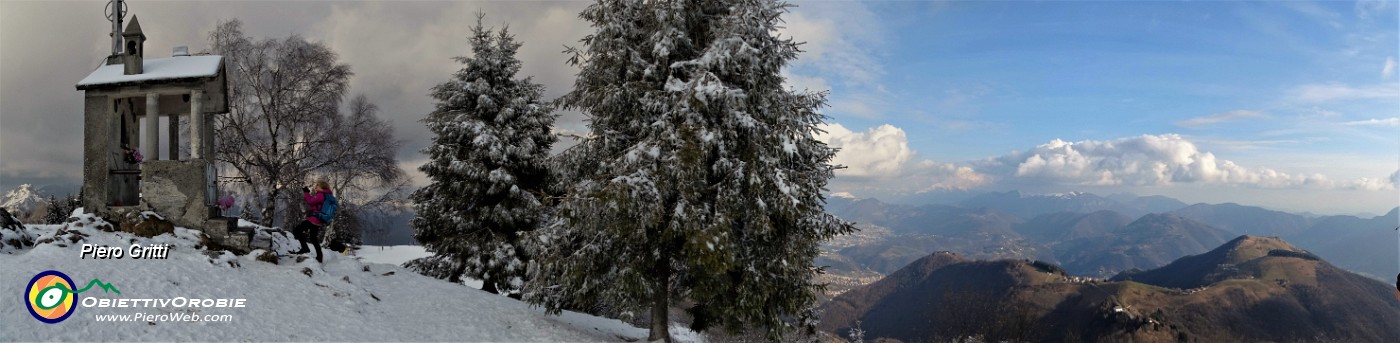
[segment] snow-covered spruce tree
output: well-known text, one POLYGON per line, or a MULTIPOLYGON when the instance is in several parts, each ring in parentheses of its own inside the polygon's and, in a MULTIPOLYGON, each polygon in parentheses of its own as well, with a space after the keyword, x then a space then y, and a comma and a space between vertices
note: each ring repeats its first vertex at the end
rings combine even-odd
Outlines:
POLYGON ((58 201, 52 194, 48 198, 48 202, 45 209, 46 211, 44 218, 44 224, 62 224, 67 218, 69 214, 65 212, 66 206, 66 201, 58 201))
POLYGON ((80 189, 77 194, 70 194, 66 199, 65 213, 63 214, 65 222, 71 213, 82 206, 83 193, 80 189))
POLYGON ((716 324, 735 331, 749 326, 765 330, 776 341, 794 317, 811 330, 811 307, 824 286, 816 283, 814 262, 820 241, 855 229, 825 213, 822 192, 834 168, 829 162, 835 151, 813 137, 825 117, 816 111, 826 102, 823 93, 796 92, 785 87, 780 70, 799 54, 798 43, 775 34, 788 4, 775 0, 719 1, 599 0, 580 14, 596 29, 569 61, 581 68, 573 90, 562 99, 562 105, 589 115, 590 136, 561 157, 561 165, 579 166, 547 229, 543 230, 537 258, 532 261, 527 299, 552 311, 603 304, 630 310, 650 309, 650 340, 669 339, 667 307, 681 300, 694 301, 697 331, 716 324))
POLYGON ((418 216, 412 220, 416 240, 435 255, 410 262, 408 266, 426 275, 457 281, 466 276, 483 280, 483 289, 495 293, 517 290, 522 287, 528 255, 521 240, 540 225, 544 211, 542 199, 554 182, 547 164, 549 149, 556 140, 549 130, 555 118, 552 107, 541 100, 544 88, 529 78, 516 78, 522 64, 515 56, 520 45, 504 28, 494 33, 482 26, 481 14, 469 40, 472 56, 455 58, 465 66, 455 73, 451 80, 432 88, 431 96, 437 101, 436 108, 424 121, 435 136, 425 152, 431 160, 419 168, 430 178, 431 183, 412 194, 418 216))

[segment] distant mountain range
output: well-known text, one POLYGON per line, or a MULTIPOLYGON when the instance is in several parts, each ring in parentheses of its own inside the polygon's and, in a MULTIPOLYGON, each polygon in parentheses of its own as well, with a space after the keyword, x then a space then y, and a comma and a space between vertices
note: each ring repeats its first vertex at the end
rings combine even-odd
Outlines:
POLYGON ((1107 198, 1090 193, 1076 192, 1053 194, 1023 194, 1017 191, 1010 191, 1005 193, 991 192, 976 196, 958 203, 959 207, 972 208, 991 208, 998 209, 1025 219, 1029 219, 1039 215, 1062 212, 1087 213, 1106 210, 1112 211, 1135 217, 1151 213, 1163 213, 1186 207, 1185 203, 1168 197, 1158 196, 1141 197, 1129 194, 1118 194, 1107 198))
POLYGON ((1100 234, 1053 243, 1057 258, 1064 264, 1065 269, 1077 275, 1108 276, 1123 270, 1156 268, 1186 255, 1202 253, 1226 241, 1232 235, 1228 232, 1179 216, 1168 214, 1147 214, 1128 224, 1116 228, 1109 226, 1101 227, 1100 234))
POLYGON ((828 200, 827 211, 844 220, 887 229, 889 234, 857 245, 847 246, 834 253, 879 273, 890 273, 919 258, 936 251, 954 251, 976 258, 1012 258, 1035 257, 1053 259, 1053 255, 1036 243, 1027 240, 1014 229, 1024 220, 997 209, 972 209, 947 205, 909 206, 883 203, 875 199, 834 198, 828 200))
POLYGON ((1389 211, 1386 215, 1369 218, 1360 218, 1352 216, 1334 216, 1315 218, 1309 228, 1299 233, 1284 238, 1346 269, 1383 280, 1391 280, 1393 275, 1400 271, 1400 263, 1397 263, 1396 256, 1400 256, 1400 247, 1395 228, 1400 225, 1400 208, 1389 211))
POLYGON ((916 206, 884 203, 876 199, 829 198, 826 211, 848 221, 888 229, 888 234, 829 251, 823 259, 845 261, 829 270, 835 274, 860 271, 888 274, 910 262, 937 251, 950 251, 969 258, 982 259, 1012 258, 1042 260, 1062 265, 1071 275, 1107 277, 1126 270, 1156 268, 1183 256, 1202 253, 1232 237, 1245 234, 1282 237, 1349 270, 1383 280, 1400 269, 1394 257, 1400 253, 1396 240, 1396 210, 1380 217, 1364 218, 1349 216, 1311 217, 1238 204, 1188 204, 1162 196, 1140 197, 1121 193, 1105 197, 1087 193, 1037 195, 1014 192, 975 194, 957 205, 928 205, 916 206))
POLYGON ((1195 220, 1238 234, 1247 234, 1286 237, 1297 234, 1306 230, 1311 226, 1311 220, 1305 216, 1232 203, 1216 204, 1202 204, 1188 206, 1174 211, 1172 213, 1195 220))
POLYGON ((1224 242, 1230 233, 1179 216, 1151 214, 1136 220, 1119 212, 1102 208, 1126 208, 1114 200, 1083 193, 1058 196, 1008 196, 1004 193, 994 196, 1011 202, 1017 199, 1058 209, 1094 209, 1091 213, 1057 212, 1037 215, 1027 221, 1005 209, 1031 214, 1044 212, 1024 203, 1005 206, 992 202, 977 202, 981 207, 941 205, 914 206, 887 204, 874 199, 830 199, 827 210, 845 220, 888 228, 892 235, 860 245, 850 246, 835 252, 858 265, 880 273, 890 273, 919 258, 936 251, 951 251, 970 258, 985 259, 1010 258, 1043 260, 1063 264, 1073 274, 1107 277, 1127 269, 1157 267, 1183 255, 1203 252, 1224 242))
MULTIPOLYGON (((1394 297, 1395 287, 1339 269, 1319 257, 1276 238, 1240 236, 1207 252, 1185 257, 1160 268, 1117 275, 1111 280, 1075 277, 1051 263, 1022 260, 977 260, 947 252, 930 254, 874 283, 844 293, 824 305, 820 328, 846 338, 853 327, 860 327, 866 340, 945 341, 974 337, 987 341, 1167 341, 1192 342, 1259 341, 1333 341, 1400 342, 1400 302, 1394 297)), ((1144 220, 1175 221, 1173 217, 1161 216, 1144 220)))
POLYGON ((1395 228, 1400 225, 1400 208, 1393 209, 1384 215, 1368 218, 1345 215, 1317 217, 1310 218, 1301 215, 1269 210, 1256 207, 1228 203, 1214 205, 1198 204, 1172 212, 1229 231, 1234 234, 1264 235, 1281 237, 1330 261, 1348 270, 1385 281, 1400 270, 1396 257, 1400 255, 1400 245, 1395 228))

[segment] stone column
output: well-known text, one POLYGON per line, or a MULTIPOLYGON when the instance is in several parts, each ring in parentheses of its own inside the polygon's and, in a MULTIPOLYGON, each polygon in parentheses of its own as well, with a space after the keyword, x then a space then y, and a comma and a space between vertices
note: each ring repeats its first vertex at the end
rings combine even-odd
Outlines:
POLYGON ((190 97, 191 101, 190 116, 190 142, 191 146, 190 151, 191 154, 190 159, 200 159, 204 157, 203 150, 204 146, 203 141, 204 131, 204 115, 201 110, 202 106, 202 98, 203 94, 202 90, 192 90, 190 97))
POLYGON ((151 93, 146 95, 146 132, 145 136, 146 140, 142 147, 145 160, 158 160, 158 133, 159 129, 158 125, 159 121, 158 108, 158 94, 151 93))
POLYGON ((216 153, 217 153, 215 141, 214 142, 215 134, 214 129, 213 131, 215 116, 218 114, 210 114, 205 117, 206 122, 203 128, 203 132, 204 156, 207 158, 212 160, 216 158, 216 153))
POLYGON ((169 117, 168 126, 168 144, 169 142, 167 160, 179 160, 178 129, 178 114, 172 114, 166 117, 169 117))

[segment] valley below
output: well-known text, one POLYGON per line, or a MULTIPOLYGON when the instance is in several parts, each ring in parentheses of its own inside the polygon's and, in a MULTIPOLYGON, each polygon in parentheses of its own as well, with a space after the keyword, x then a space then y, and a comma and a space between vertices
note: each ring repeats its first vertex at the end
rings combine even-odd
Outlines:
POLYGON ((826 271, 819 279, 828 285, 823 307, 822 330, 848 339, 854 331, 866 340, 921 342, 979 338, 988 341, 1400 341, 1400 304, 1387 277, 1397 270, 1395 236, 1396 210, 1369 219, 1352 216, 1312 217, 1235 204, 1185 204, 1165 197, 1113 199, 1080 192, 1066 197, 991 193, 999 201, 965 201, 959 204, 914 206, 885 203, 875 199, 831 198, 826 209, 862 230, 827 242, 816 262, 826 271))

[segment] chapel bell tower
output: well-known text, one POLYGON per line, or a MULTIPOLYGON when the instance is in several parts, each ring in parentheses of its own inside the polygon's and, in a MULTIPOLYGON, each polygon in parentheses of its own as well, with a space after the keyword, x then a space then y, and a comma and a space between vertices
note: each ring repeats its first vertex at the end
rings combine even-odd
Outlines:
POLYGON ((143 73, 143 66, 144 44, 146 37, 143 32, 135 15, 122 34, 125 44, 124 57, 124 75, 133 75, 143 73))

